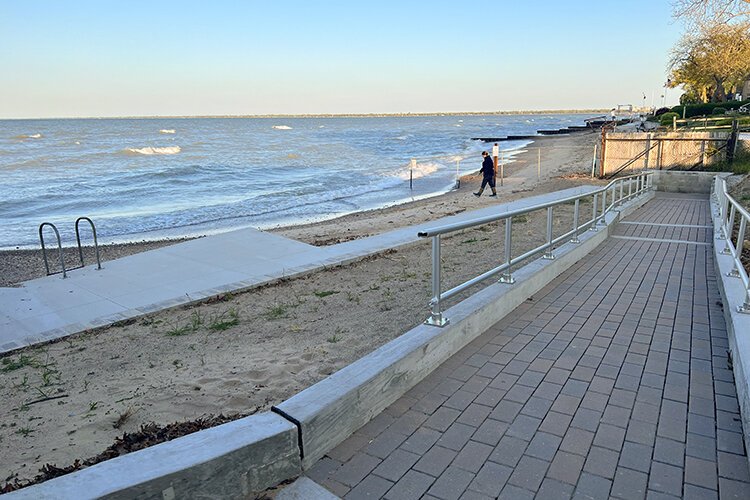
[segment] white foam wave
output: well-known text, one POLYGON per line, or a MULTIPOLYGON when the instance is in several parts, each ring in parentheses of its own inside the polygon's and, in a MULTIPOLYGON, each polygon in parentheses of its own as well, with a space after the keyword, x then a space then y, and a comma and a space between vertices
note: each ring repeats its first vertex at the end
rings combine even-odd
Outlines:
POLYGON ((171 146, 167 147, 155 147, 133 148, 129 148, 124 151, 134 154, 151 155, 168 155, 177 154, 181 152, 180 146, 171 146))
POLYGON ((292 127, 284 125, 276 125, 272 126, 273 129, 282 130, 291 130, 292 128, 292 127))
POLYGON ((403 170, 399 171, 396 176, 403 180, 410 180, 410 174, 413 174, 413 179, 421 178, 429 175, 435 172, 439 169, 441 165, 437 163, 433 162, 426 162, 422 163, 417 163, 416 167, 412 170, 410 166, 406 166, 403 170))
POLYGON ((37 139, 42 138, 42 134, 38 133, 34 134, 23 134, 15 137, 18 139, 37 139))
POLYGON ((162 129, 158 131, 162 134, 175 134, 175 130, 173 129, 162 129))

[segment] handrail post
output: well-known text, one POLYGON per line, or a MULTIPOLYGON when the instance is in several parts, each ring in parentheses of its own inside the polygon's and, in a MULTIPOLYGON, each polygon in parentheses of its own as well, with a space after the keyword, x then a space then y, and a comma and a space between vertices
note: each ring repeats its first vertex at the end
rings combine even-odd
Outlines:
POLYGON ((578 244, 580 241, 578 237, 578 231, 579 229, 578 225, 579 219, 579 205, 580 199, 576 199, 574 207, 574 214, 573 227, 574 233, 573 237, 570 241, 570 243, 578 244))
MULTIPOLYGON (((735 254, 736 258, 733 259, 733 267, 731 271, 726 276, 740 278, 739 268, 737 262, 741 259, 744 243, 744 238, 746 227, 746 219, 742 216, 740 223, 736 248, 735 254)), ((728 243, 725 250, 729 250, 728 243)), ((731 239, 727 239, 728 242, 731 239)), ((724 250, 721 251, 724 253, 724 250)))
POLYGON ((734 224, 734 220, 736 212, 735 206, 733 204, 731 207, 728 223, 725 230, 725 246, 723 250, 722 248, 721 254, 728 255, 732 255, 732 253, 729 245, 730 245, 734 224))
POLYGON ((624 181, 620 180, 619 181, 619 199, 618 204, 621 205, 623 204, 624 184, 624 181))
POLYGON ((591 225, 589 229, 591 231, 597 231, 596 224, 597 216, 598 194, 594 194, 593 196, 592 211, 592 216, 591 225))
MULTIPOLYGON (((726 216, 726 206, 727 201, 725 196, 722 191, 718 204, 719 212, 718 216, 720 220, 719 223, 718 233, 715 238, 719 240, 725 239, 724 230, 724 223, 726 216)), ((723 186, 722 189, 723 192, 723 186)))
POLYGON ((737 310, 739 313, 750 314, 750 289, 749 287, 746 291, 745 295, 745 299, 743 304, 737 307, 737 310))
POLYGON ((598 222, 598 224, 603 225, 605 225, 606 204, 607 196, 607 189, 603 189, 605 190, 602 193, 602 197, 601 210, 598 222))
POLYGON ((515 283, 515 279, 512 277, 511 270, 511 265, 512 255, 511 251, 512 243, 512 217, 505 218, 505 239, 504 258, 507 265, 508 266, 505 273, 501 274, 499 281, 500 283, 509 284, 515 283))
POLYGON ((547 244, 548 246, 546 251, 542 258, 549 260, 554 260, 555 256, 552 251, 553 229, 553 207, 551 206, 547 208, 547 244))
POLYGON ((50 226, 54 231, 57 239, 59 256, 62 273, 63 274, 62 278, 65 279, 67 275, 64 261, 62 245, 61 244, 61 240, 59 232, 54 224, 47 222, 43 222, 39 227, 39 234, 42 252, 45 265, 46 271, 47 276, 51 275, 48 262, 46 254, 46 248, 44 242, 43 234, 43 230, 44 226, 50 226))
POLYGON ((627 195, 628 201, 632 196, 632 178, 628 178, 628 197, 627 195))
POLYGON ((432 237, 432 290, 433 296, 430 302, 430 309, 431 313, 429 318, 425 322, 425 324, 442 327, 448 324, 450 321, 442 316, 441 307, 441 267, 440 236, 439 234, 432 237))

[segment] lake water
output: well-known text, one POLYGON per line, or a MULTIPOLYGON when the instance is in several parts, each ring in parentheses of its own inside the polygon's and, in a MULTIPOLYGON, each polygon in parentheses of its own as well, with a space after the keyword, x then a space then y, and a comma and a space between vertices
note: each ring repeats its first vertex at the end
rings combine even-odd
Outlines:
MULTIPOLYGON (((548 115, 522 115, 296 118, 215 118, 0 120, 0 248, 39 247, 38 226, 45 221, 58 225, 65 244, 74 244, 73 224, 77 217, 86 216, 94 219, 101 242, 120 242, 204 234, 248 226, 262 228, 320 220, 348 213, 395 204, 442 193, 454 187, 458 159, 461 174, 479 170, 482 150, 491 146, 470 138, 534 134, 537 130, 579 125, 590 115, 552 114, 548 115), (418 160, 413 173, 413 190, 409 185, 411 158, 418 160)), ((530 141, 502 142, 502 149, 517 152, 530 141)))

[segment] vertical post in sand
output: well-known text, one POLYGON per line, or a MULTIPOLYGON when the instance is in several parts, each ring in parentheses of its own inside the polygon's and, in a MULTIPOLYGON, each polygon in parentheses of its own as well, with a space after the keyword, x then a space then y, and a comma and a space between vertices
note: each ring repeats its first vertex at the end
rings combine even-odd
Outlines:
POLYGON ((413 188, 413 171, 416 166, 417 160, 415 159, 411 159, 410 170, 410 190, 414 189, 413 188))
POLYGON ((602 126, 601 146, 600 151, 599 173, 599 177, 602 178, 605 176, 605 158, 606 136, 606 127, 602 126))
MULTIPOLYGON (((498 166, 498 154, 499 148, 498 143, 494 143, 492 150, 492 154, 494 163, 495 180, 495 182, 497 178, 498 166)), ((502 178, 501 180, 501 186, 502 184, 502 178)))
POLYGON ((595 144, 594 147, 594 151, 592 161, 591 178, 595 177, 596 160, 597 154, 597 144, 595 144))
POLYGON ((539 147, 538 150, 538 169, 537 167, 538 180, 541 180, 541 147, 539 147))
POLYGON ((500 179, 500 186, 504 186, 504 152, 502 151, 500 152, 501 156, 499 165, 500 167, 500 174, 501 172, 500 179))

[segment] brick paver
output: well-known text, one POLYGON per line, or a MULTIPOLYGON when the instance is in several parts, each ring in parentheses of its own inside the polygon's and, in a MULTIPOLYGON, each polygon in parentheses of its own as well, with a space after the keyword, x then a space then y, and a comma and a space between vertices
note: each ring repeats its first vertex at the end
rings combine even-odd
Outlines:
POLYGON ((700 227, 710 224, 709 201, 694 196, 659 193, 658 197, 630 216, 615 232, 629 239, 610 239, 433 372, 406 395, 316 464, 307 474, 339 495, 348 498, 633 498, 750 498, 750 478, 732 372, 727 368, 727 337, 711 252, 712 230, 700 227), (695 243, 678 243, 653 240, 681 240, 695 243))

